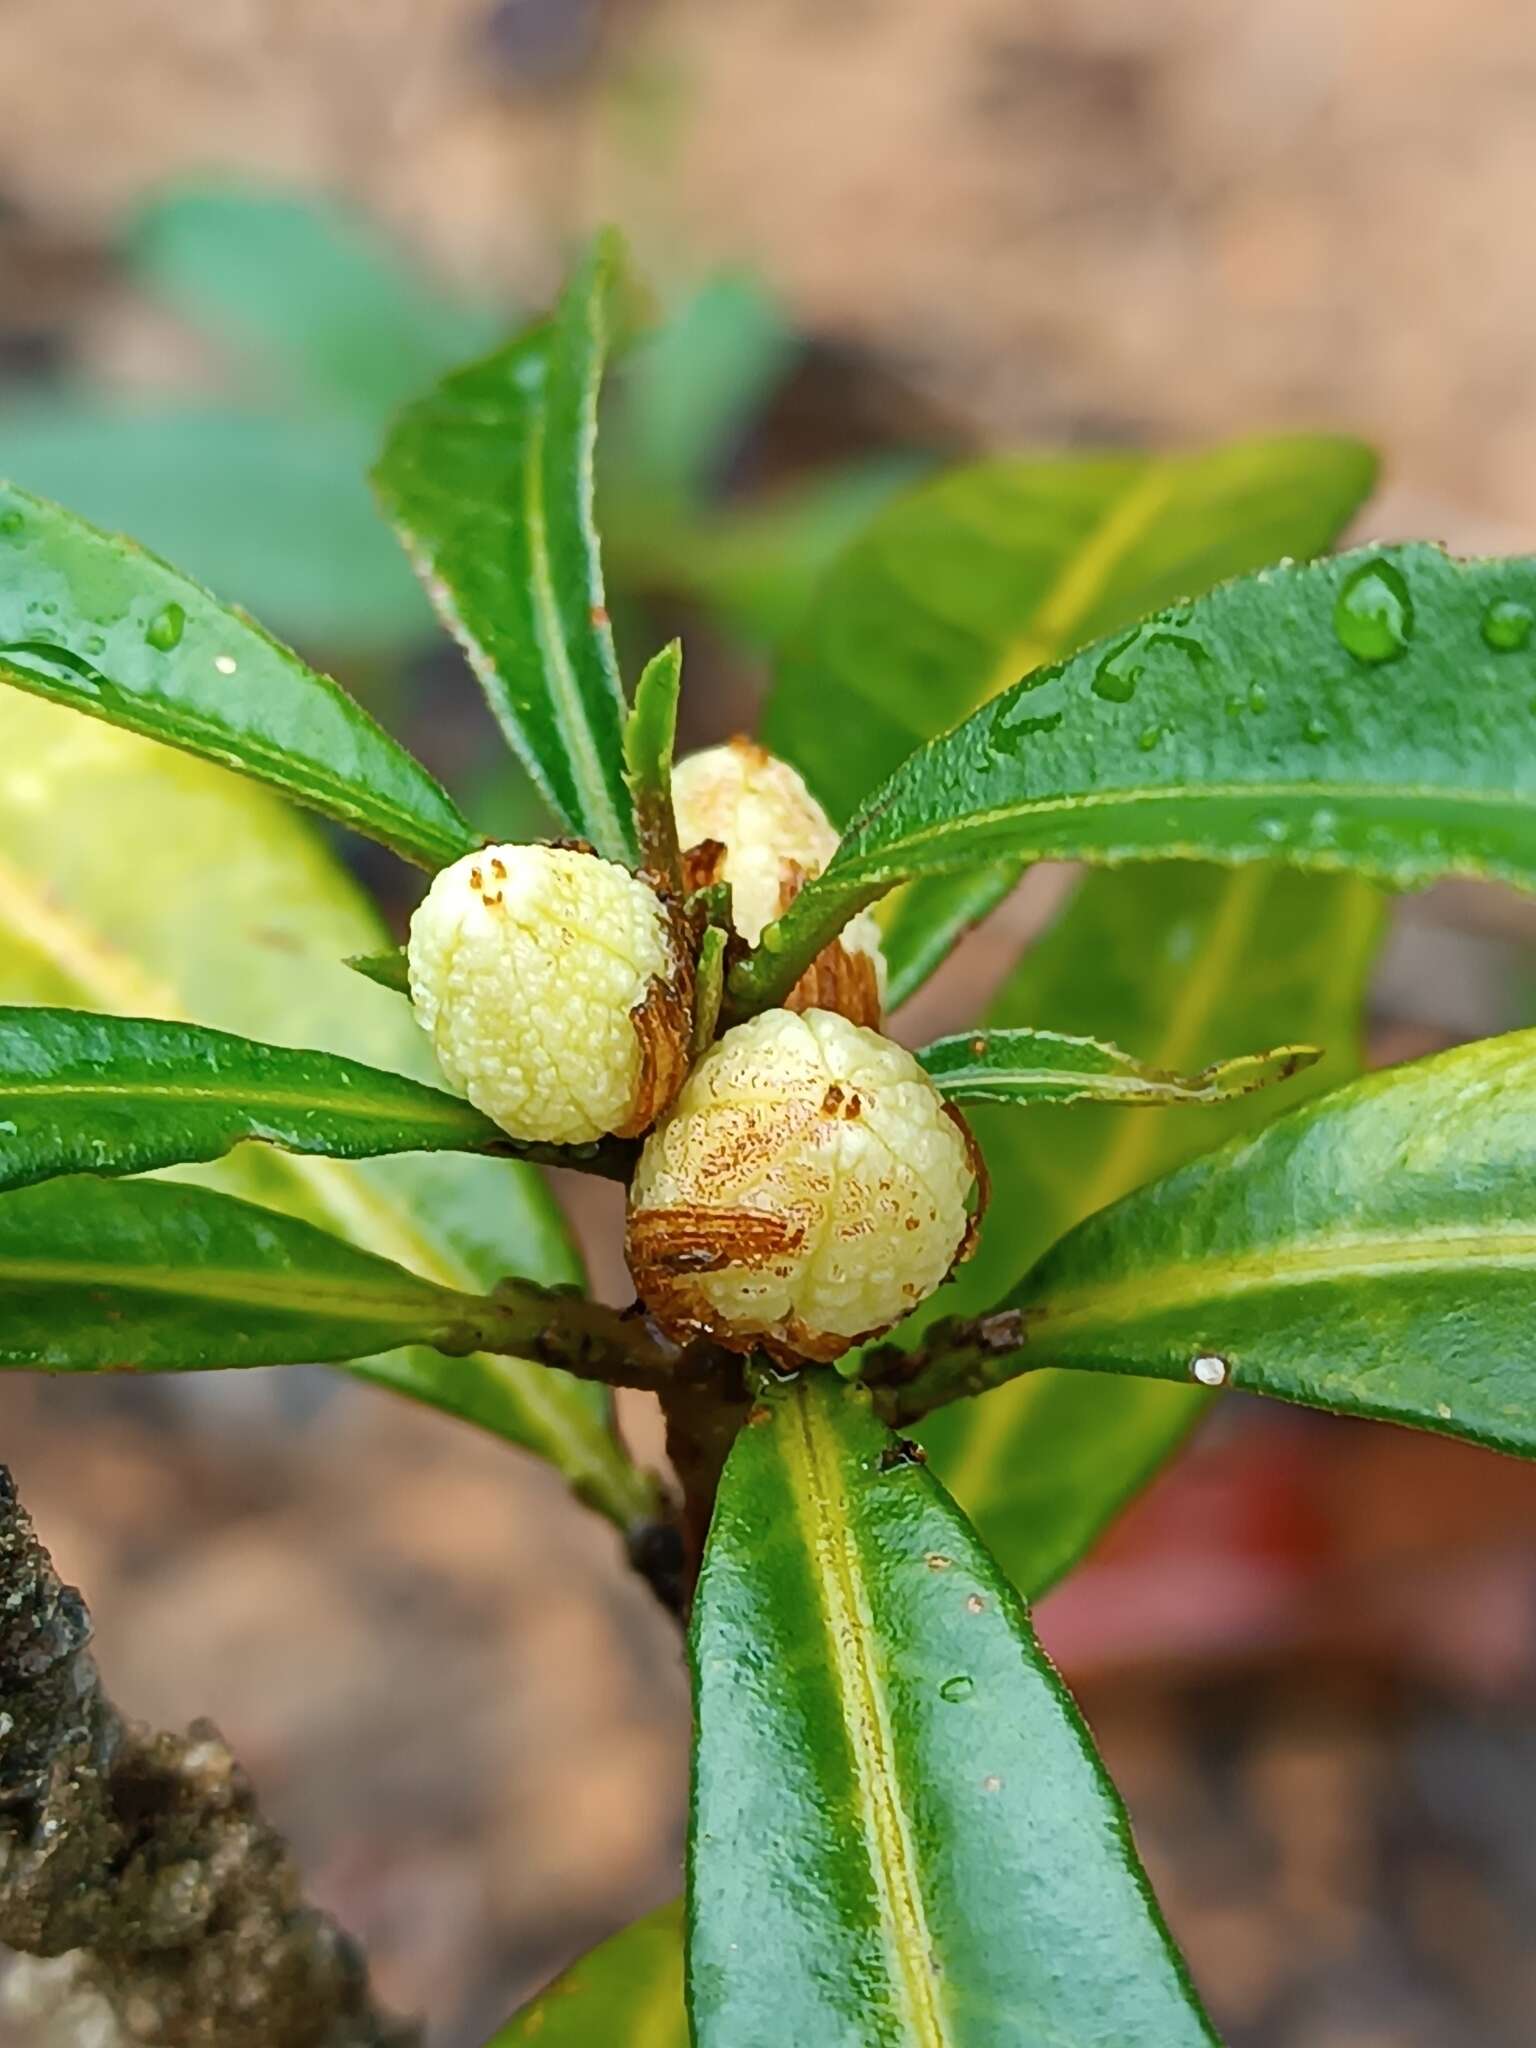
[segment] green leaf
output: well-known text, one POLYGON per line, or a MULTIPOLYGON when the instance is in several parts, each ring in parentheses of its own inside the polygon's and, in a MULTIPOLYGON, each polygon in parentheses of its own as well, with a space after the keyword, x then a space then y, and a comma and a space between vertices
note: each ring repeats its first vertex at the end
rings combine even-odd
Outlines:
POLYGON ((494 1124, 460 1099, 410 1079, 325 1053, 297 1051, 180 1023, 96 1016, 87 1011, 0 1004, 0 1189, 76 1173, 135 1174, 174 1164, 215 1159, 243 1140, 258 1140, 300 1153, 353 1159, 416 1151, 497 1151, 511 1144, 494 1124))
MULTIPOLYGON (((958 468, 905 493, 859 532, 818 585, 802 630, 791 642, 766 714, 767 742, 800 766, 836 819, 843 819, 920 744, 950 727, 1017 678, 1154 609, 1285 555, 1308 557, 1327 547, 1372 487, 1376 463, 1366 447, 1340 438, 1290 436, 1247 441, 1193 454, 994 459, 958 468), (849 729, 859 733, 857 749, 841 743, 849 729)), ((954 939, 1007 892, 1006 868, 989 887, 973 874, 925 880, 906 892, 886 927, 893 1008, 944 958, 954 939)))
POLYGON ((803 631, 788 651, 765 714, 765 742, 796 762, 836 819, 842 820, 918 746, 968 715, 1018 678, 1155 609, 1288 554, 1307 557, 1326 547, 1372 487, 1375 458, 1357 441, 1286 435, 1175 456, 1134 454, 994 459, 953 469, 902 494, 846 548, 818 587, 803 631))
POLYGON ((0 1196, 0 1365, 61 1371, 193 1369, 343 1360, 409 1343, 444 1344, 450 1350, 469 1349, 480 1326, 474 1303, 296 1219, 204 1189, 149 1181, 114 1184, 84 1175, 0 1196))
POLYGON ((129 541, 100 532, 49 503, 11 486, 0 486, 0 681, 239 770, 432 869, 473 848, 476 836, 435 779, 334 683, 311 670, 249 620, 129 541))
POLYGON ((371 953, 348 956, 345 963, 352 970, 378 986, 408 997, 410 989, 407 952, 404 946, 396 945, 371 953))
POLYGON ((7 472, 16 482, 109 530, 129 533, 209 588, 225 592, 301 645, 375 657, 432 639, 436 629, 429 607, 372 499, 365 480, 378 440, 368 422, 347 415, 289 416, 262 407, 245 410, 137 402, 83 391, 44 399, 19 397, 0 410, 0 446, 7 472))
POLYGON ((1526 1455, 1536 1455, 1536 1031, 1477 1043, 1357 1082, 1138 1191, 1083 1223, 1041 1261, 1009 1299, 1024 1315, 1024 1349, 984 1368, 987 1383, 1037 1363, 1235 1386, 1337 1411, 1405 1422, 1526 1455))
POLYGON ((769 1394, 730 1452, 701 1578, 692 1636, 698 1715, 690 1869, 688 1993, 696 2048, 754 2048, 768 2039, 864 2048, 1014 2048, 1021 2042, 1114 2043, 1116 2048, 1209 2048, 1215 2040, 1162 1923, 1133 1849, 1125 1812, 1017 1597, 942 1488, 870 1417, 867 1394, 822 1371, 769 1394))
POLYGON ((1019 881, 1023 868, 1016 862, 936 876, 897 891, 881 904, 881 945, 887 966, 887 1008, 897 1010, 943 964, 958 941, 1003 901, 1019 881))
POLYGON ((916 1055, 946 1099, 962 1102, 990 1101, 1026 1105, 1096 1101, 1141 1106, 1222 1103, 1290 1078, 1322 1057, 1319 1048, 1294 1046, 1215 1062, 1188 1078, 1149 1066, 1101 1040, 1029 1028, 1016 1028, 957 1035, 937 1040, 916 1055))
MULTIPOLYGON (((1172 864, 1087 876, 1057 922, 1026 957, 992 1008, 989 1025, 1009 1029, 1043 1016, 1077 1031, 1111 1030, 1172 1068, 1198 1068, 1234 1041, 1273 1032, 1323 1043, 1326 1058, 1291 1086, 1308 1095, 1347 1080, 1358 1067, 1359 1012, 1382 920, 1377 894, 1363 883, 1257 866, 1236 872, 1172 864)), ((1198 1388, 1041 1370, 1021 1378, 979 1402, 958 1402, 925 1420, 921 1433, 941 1477, 974 1516, 986 1540, 1027 1598, 1043 1593, 1091 1544, 1107 1522, 1187 1435, 1207 1401, 1198 1388)), ((978 1104, 967 1113, 989 1167, 993 1198, 976 1256, 930 1306, 926 1317, 979 1313, 1005 1293, 1050 1243, 1086 1214, 1234 1131, 1250 1130, 1276 1113, 1276 1098, 1261 1094, 1205 1110, 1199 1118, 1109 1104, 1036 1109, 1027 1118, 1006 1107, 978 1104)))
POLYGON ((683 1999, 682 1908, 676 1901, 621 1931, 578 1960, 495 2035, 485 2048, 518 2048, 518 2044, 538 2042, 538 2048, 691 2048, 683 1999))
MULTIPOLYGON (((198 1022, 287 1044, 314 1046, 430 1080, 435 1072, 425 1036, 397 996, 370 987, 343 964, 346 954, 378 950, 387 936, 376 912, 299 815, 260 788, 204 763, 18 694, 0 698, 0 830, 0 996, 198 1022)), ((555 1204, 535 1171, 510 1161, 423 1155, 356 1163, 291 1157, 248 1146, 197 1177, 327 1226, 450 1289, 481 1291, 512 1272, 549 1285, 577 1281, 581 1270, 555 1204)), ((620 1523, 647 1512, 649 1489, 612 1438, 606 1393, 514 1356, 444 1360, 431 1353, 398 1351, 352 1371, 471 1419, 551 1460, 579 1493, 620 1523)))
POLYGON ((592 500, 597 397, 609 335, 609 305, 619 266, 618 244, 606 235, 573 277, 554 316, 481 361, 455 372, 399 415, 373 476, 380 495, 444 622, 464 647, 500 724, 568 831, 587 838, 607 857, 634 862, 636 847, 622 754, 623 697, 607 612, 592 500))
POLYGON ((151 200, 130 224, 125 251, 139 282, 205 333, 256 355, 262 366, 277 371, 297 395, 381 423, 388 412, 455 360, 491 344, 497 316, 488 309, 461 306, 414 269, 364 216, 315 196, 220 181, 181 184, 151 200))
POLYGON ((1459 563, 1430 545, 1359 551, 1324 563, 1267 570, 1155 615, 1134 630, 1027 678, 909 760, 870 800, 829 863, 732 978, 734 998, 747 1009, 775 1000, 853 912, 898 882, 1011 855, 1103 861, 1204 857, 1235 863, 1272 858, 1406 886, 1456 872, 1536 887, 1536 645, 1493 643, 1500 618, 1536 624, 1536 557, 1459 563))
POLYGON ((680 890, 682 883, 677 827, 672 798, 672 767, 676 740, 682 657, 681 642, 675 639, 648 661, 636 685, 634 705, 624 727, 625 778, 632 798, 642 864, 680 890))
POLYGON ((722 272, 702 282, 632 349, 623 367, 611 422, 612 462, 604 464, 640 516, 662 509, 695 505, 788 366, 795 345, 781 312, 762 284, 750 275, 722 272))

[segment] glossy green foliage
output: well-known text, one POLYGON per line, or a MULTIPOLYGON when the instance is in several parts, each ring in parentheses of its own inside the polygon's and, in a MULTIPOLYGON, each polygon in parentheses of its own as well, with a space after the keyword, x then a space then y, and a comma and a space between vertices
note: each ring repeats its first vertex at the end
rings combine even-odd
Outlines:
POLYGON ((913 751, 1028 673, 1154 610, 1287 554, 1306 557, 1326 547, 1369 490, 1376 465, 1369 451, 1352 440, 1299 436, 1253 440, 1190 456, 1120 455, 992 460, 961 467, 903 494, 847 548, 819 587, 803 631, 788 653, 765 716, 765 742, 795 760, 835 818, 842 820, 913 751))
MULTIPOLYGON (((1344 439, 1296 436, 1251 440, 1196 454, 994 459, 959 468, 902 495, 851 542, 819 586, 803 627, 790 646, 767 711, 767 742, 800 766, 836 818, 843 819, 918 746, 953 725, 1021 676, 1161 606, 1286 555, 1307 557, 1327 547, 1370 489, 1376 464, 1368 449, 1344 439), (860 735, 857 748, 842 743, 850 729, 860 735)), ((921 881, 893 906, 885 943, 893 1008, 942 960, 954 939, 1005 894, 1016 869, 1005 866, 989 877, 973 872, 921 881)))
MULTIPOLYGON (((976 1256, 928 1306, 928 1316, 982 1311, 1016 1283, 1030 1263, 1075 1222, 1149 1178, 1279 1113, 1291 1100, 1348 1080, 1358 1067, 1359 1014, 1382 920, 1377 894, 1364 883, 1258 866, 1237 871, 1174 864, 1088 875, 1048 934, 1028 954, 991 1008, 987 1027, 1018 1028, 1037 1018, 1081 1032, 1105 1028, 1171 1069, 1197 1069, 1237 1042, 1274 1032, 1324 1045, 1324 1060, 1279 1090, 1186 1114, 1105 1104, 1031 1110, 978 1104, 967 1111, 988 1163, 993 1198, 976 1256)), ((1040 1370, 976 1402, 960 1402, 933 1415, 921 1429, 935 1466, 1026 1597, 1041 1594, 1086 1550, 1110 1518, 1184 1439, 1207 1399, 1195 1387, 1040 1370)))
POLYGON ((1148 1065, 1101 1040, 1036 1029, 1013 1028, 950 1036, 921 1049, 917 1056, 945 1098, 959 1102, 1005 1102, 1020 1106, 1098 1101, 1140 1106, 1221 1103, 1288 1079, 1317 1062, 1318 1048, 1290 1047, 1218 1061, 1188 1077, 1148 1065))
POLYGON ((618 265, 617 244, 605 236, 572 279, 555 314, 485 360, 455 372, 400 414, 374 472, 377 489, 444 622, 464 647, 501 726, 568 831, 586 838, 606 857, 632 861, 637 850, 622 771, 623 696, 609 623, 592 505, 596 414, 618 265))
MULTIPOLYGON (((264 790, 205 763, 18 694, 0 692, 0 966, 0 997, 199 1023, 359 1059, 429 1081, 436 1075, 425 1037, 398 996, 369 986, 344 965, 346 955, 379 949, 387 936, 378 915, 298 814, 264 790)), ((354 1163, 292 1156, 248 1146, 197 1174, 237 1193, 322 1224, 448 1288, 478 1291, 513 1273, 551 1285, 577 1280, 581 1271, 553 1200, 535 1172, 512 1161, 423 1155, 354 1163)), ((621 1521, 643 1511, 650 1492, 613 1442, 604 1392, 514 1356, 444 1360, 433 1352, 397 1351, 353 1371, 475 1421, 551 1460, 581 1494, 621 1521)))
POLYGON ((771 2040, 816 2043, 818 2048, 1010 2048, 1034 2040, 1120 2048, 1208 2048, 1213 2041, 1146 1887, 1122 1809, 1071 1702, 1036 1641, 1020 1602, 949 1497, 871 1416, 866 1393, 816 1370, 768 1395, 730 1453, 703 1569, 692 1636, 698 1707, 690 1877, 688 1991, 696 2048, 761 2048, 771 2040))
POLYGON ((1024 1349, 987 1369, 987 1378, 1046 1364, 1225 1384, 1343 1412, 1404 1421, 1530 1456, 1536 1448, 1536 1031, 1474 1044, 1357 1082, 1139 1191, 1082 1224, 1040 1262, 1010 1299, 1026 1313, 1024 1349))
POLYGON ((632 798, 642 865, 677 888, 681 887, 680 852, 670 786, 676 739, 682 663, 682 644, 675 639, 650 659, 637 681, 633 708, 624 727, 625 778, 632 798))
POLYGON ((190 1025, 46 1007, 0 1006, 0 1189, 73 1173, 137 1174, 170 1165, 216 1159, 242 1140, 259 1140, 292 1152, 351 1159, 414 1151, 496 1151, 510 1144, 496 1126, 465 1102, 419 1082, 326 1053, 284 1048, 190 1025))
POLYGON ((485 2048, 518 2048, 525 2043, 544 2048, 691 2048, 683 1998, 682 1909, 676 1901, 628 1927, 576 1961, 487 2043, 485 2048))
POLYGON ((0 1197, 0 1364, 52 1370, 177 1370, 352 1359, 380 1349, 423 1342, 464 1351, 477 1339, 476 1304, 291 1217, 203 1189, 153 1181, 113 1183, 86 1176, 62 1179, 0 1197))
POLYGON ((1536 647, 1495 623, 1518 613, 1536 621, 1536 559, 1458 562, 1430 545, 1361 551, 1314 565, 1270 569, 1154 615, 1137 628, 1033 674, 909 760, 866 804, 825 872, 796 898, 767 951, 739 969, 732 986, 745 1006, 772 1000, 854 909, 901 881, 1011 854, 1115 862, 1138 858, 1204 857, 1235 863, 1272 857, 1406 886, 1455 872, 1536 885, 1536 647))
POLYGON ((470 827, 435 779, 332 681, 318 674, 247 619, 129 541, 100 532, 56 507, 12 487, 0 487, 0 681, 235 768, 430 868, 447 863, 477 843, 470 827))

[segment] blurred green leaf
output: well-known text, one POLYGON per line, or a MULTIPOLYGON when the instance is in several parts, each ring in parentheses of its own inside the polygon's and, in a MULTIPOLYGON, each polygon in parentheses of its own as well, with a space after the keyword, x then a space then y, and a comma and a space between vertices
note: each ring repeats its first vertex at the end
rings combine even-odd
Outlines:
POLYGON ((1536 1456, 1536 1031, 1469 1044, 1359 1081, 1193 1162, 1084 1221, 1044 1257, 1009 1298, 1027 1324, 1024 1349, 986 1364, 978 1385, 1042 1364, 1234 1386, 1340 1412, 1403 1422, 1536 1456))
POLYGON ((1207 1105, 1229 1101, 1290 1078, 1322 1056, 1317 1048, 1292 1046, 1213 1062, 1196 1074, 1184 1077, 1149 1065, 1100 1040, 1032 1028, 984 1030, 945 1038, 922 1048, 916 1055, 945 1098, 956 1102, 1005 1102, 1018 1107, 1098 1101, 1150 1107, 1177 1104, 1207 1105))
POLYGON ((947 1495, 871 1416, 866 1392, 814 1370, 767 1394, 730 1452, 706 1553, 692 1629, 697 1719, 690 1867, 688 1995, 696 2048, 757 2048, 768 2040, 888 2048, 1105 2042, 1120 2048, 1210 2048, 1214 2041, 1137 1861, 1125 1812, 1017 1597, 947 1495))
MULTIPOLYGON (((378 950, 387 936, 376 912, 299 815, 265 791, 210 765, 16 693, 0 695, 0 995, 12 1001, 82 1004, 102 1011, 198 1021, 287 1044, 318 1047, 431 1080, 435 1074, 425 1038, 398 996, 369 986, 344 964, 346 954, 378 950)), ((535 1171, 510 1161, 416 1156, 362 1163, 289 1158, 262 1147, 244 1147, 224 1163, 194 1170, 198 1178, 325 1225, 449 1289, 480 1291, 513 1272, 550 1285, 579 1279, 579 1265, 555 1204, 535 1171)), ((351 1370, 480 1423, 548 1458, 585 1497, 621 1523, 646 1511, 650 1490, 613 1442, 605 1392, 512 1356, 453 1359, 400 1351, 351 1370)))
POLYGON ((720 272, 699 284, 629 351, 623 363, 604 430, 612 444, 603 466, 644 514, 695 505, 713 483, 736 442, 788 366, 795 343, 783 315, 761 282, 747 273, 720 272))
POLYGON ((622 727, 624 701, 609 623, 592 504, 597 405, 620 257, 616 239, 604 235, 572 278, 554 315, 491 356, 455 372, 399 415, 373 474, 381 497, 444 623, 464 647, 503 730, 570 832, 589 840, 604 857, 633 862, 636 852, 631 805, 623 780, 622 727))
MULTIPOLYGON (((1128 455, 995 459, 963 466, 903 494, 855 537, 818 586, 802 630, 790 644, 766 713, 767 742, 800 766, 839 821, 919 744, 953 725, 1018 677, 1164 604, 1285 555, 1309 556, 1327 547, 1372 487, 1375 458, 1356 441, 1287 435, 1178 456, 1128 455), (848 729, 859 733, 857 749, 839 743, 848 729)), ((987 878, 972 871, 922 880, 903 892, 886 919, 892 1008, 915 990, 960 934, 1004 896, 1013 862, 987 878)))
POLYGON ((1372 487, 1375 458, 1357 441, 1286 435, 1177 456, 1129 454, 995 459, 955 468, 901 495, 847 548, 822 583, 800 636, 786 655, 766 713, 765 740, 799 765, 835 818, 843 821, 919 745, 955 724, 1024 675, 1158 608, 1285 555, 1309 556, 1326 547, 1372 487), (860 734, 856 750, 839 737, 851 728, 860 734))
POLYGON ((485 2048, 518 2048, 518 2044, 538 2042, 538 2048, 691 2048, 683 1999, 682 1907, 676 1901, 628 1927, 577 1960, 487 2043, 485 2048))
MULTIPOLYGON (((1086 876, 1058 921, 1027 955, 992 1007, 987 1028, 1019 1027, 1041 1018, 1073 1031, 1110 1031, 1172 1069, 1198 1069, 1234 1043, 1272 1033, 1325 1046, 1325 1059, 1291 1083, 1283 1099, 1266 1093, 1204 1110, 1197 1120, 1164 1110, 1085 1105, 1029 1112, 978 1104, 968 1112, 992 1176, 992 1202, 976 1255, 903 1335, 944 1314, 977 1314, 1013 1286, 1049 1243, 1083 1216, 1221 1139, 1269 1120, 1289 1100, 1335 1086, 1358 1070, 1361 1003, 1383 920, 1377 892, 1358 882, 1256 866, 1240 872, 1173 864, 1086 876)), ((1196 1388, 1045 1371, 1025 1376, 981 1402, 960 1402, 928 1418, 921 1431, 937 1472, 978 1522, 982 1535, 1026 1597, 1036 1597, 1065 1572, 1193 1427, 1206 1398, 1196 1388)))
POLYGON ((111 531, 128 532, 213 590, 222 592, 305 647, 375 655, 427 640, 435 630, 429 606, 372 500, 365 478, 377 448, 377 431, 365 421, 334 412, 299 418, 263 409, 133 403, 83 391, 74 396, 15 398, 0 408, 0 473, 111 531))
POLYGON ((242 614, 223 606, 198 585, 127 540, 102 533, 54 505, 12 487, 0 487, 0 680, 87 714, 239 769, 429 868, 444 865, 477 844, 474 833, 435 778, 334 683, 309 668, 242 614))
POLYGON ((1536 888, 1536 732, 1525 638, 1498 640, 1500 617, 1516 618, 1525 637, 1536 619, 1536 558, 1460 562, 1429 545, 1360 550, 1326 562, 1266 570, 1154 615, 1130 632, 1031 675, 907 761, 871 798, 830 861, 732 977, 732 997, 744 1012, 775 1002, 852 913, 898 882, 1016 855, 1103 861, 1200 857, 1235 863, 1273 858, 1405 886, 1460 872, 1536 888))
POLYGON ((299 396, 358 415, 372 426, 449 365, 490 345, 506 313, 456 302, 363 216, 318 195, 222 181, 176 185, 151 199, 130 222, 124 237, 125 254, 139 282, 201 330, 255 358, 299 396))

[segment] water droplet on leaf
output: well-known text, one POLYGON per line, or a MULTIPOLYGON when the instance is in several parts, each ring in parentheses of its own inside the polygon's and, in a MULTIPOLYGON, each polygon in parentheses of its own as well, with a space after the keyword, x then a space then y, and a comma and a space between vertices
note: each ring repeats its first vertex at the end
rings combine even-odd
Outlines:
POLYGON ((1413 606, 1407 583, 1396 566, 1379 556, 1355 569, 1341 587, 1333 611, 1333 626, 1340 643, 1356 659, 1370 666, 1400 658, 1406 651, 1414 628, 1413 606))
POLYGON ((230 676, 236 673, 238 665, 236 658, 226 654, 214 657, 214 667, 221 675, 230 676))
POLYGON ((1273 844, 1283 843, 1288 837, 1288 826, 1282 818, 1272 815, 1266 815, 1258 818, 1255 828, 1259 837, 1273 844))
POLYGON ((958 1674, 945 1680, 939 1687, 940 1697, 948 1703, 958 1703, 970 1697, 975 1692, 975 1680, 967 1674, 958 1674))
POLYGON ((1249 709, 1256 713, 1264 711, 1268 704, 1267 690, 1262 684, 1255 682, 1248 687, 1247 700, 1249 709))
POLYGON ((1505 599, 1493 602, 1484 613, 1481 623, 1481 635, 1487 645, 1497 651, 1514 651, 1525 647, 1531 638, 1536 619, 1530 607, 1516 600, 1505 599))
POLYGON ((1190 1368, 1192 1376, 1199 1384, 1209 1387, 1219 1387, 1225 1383, 1228 1373, 1227 1361, 1215 1353, 1202 1353, 1194 1358, 1190 1368))
POLYGON ((1137 745, 1142 752, 1151 752, 1157 747, 1163 736, 1164 728, 1159 724, 1148 725, 1138 736, 1137 745))
POLYGON ((1325 721, 1317 717, 1308 718, 1303 730, 1303 735, 1308 743, 1316 745, 1325 742, 1329 736, 1329 729, 1325 721))
POLYGON ((181 642, 186 622, 185 610, 179 603, 169 602, 156 613, 147 626, 145 636, 147 644, 159 651, 170 652, 181 642))
POLYGON ((1091 684, 1094 693, 1106 701, 1118 704, 1129 703, 1134 697, 1138 683, 1146 665, 1140 635, 1136 634, 1121 642, 1100 660, 1091 684))

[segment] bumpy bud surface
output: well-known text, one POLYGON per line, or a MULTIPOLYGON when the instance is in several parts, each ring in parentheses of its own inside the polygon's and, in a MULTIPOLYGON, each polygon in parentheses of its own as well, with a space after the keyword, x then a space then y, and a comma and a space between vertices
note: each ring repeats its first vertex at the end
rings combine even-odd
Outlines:
POLYGON ((525 1142, 580 1144, 608 1134, 638 1135, 666 1105, 683 1077, 687 1022, 668 916, 654 892, 626 869, 590 854, 538 844, 487 847, 439 872, 411 922, 408 955, 411 1000, 447 1079, 511 1136, 525 1142))
POLYGON ((783 1360, 836 1358, 853 1343, 889 1327, 935 1290, 967 1248, 977 1174, 968 1134, 908 1051, 833 1012, 773 1010, 729 1031, 694 1068, 670 1113, 647 1140, 631 1190, 627 1251, 637 1288, 653 1315, 679 1342, 704 1333, 734 1350, 762 1347, 783 1360))
MULTIPOLYGON (((673 800, 691 888, 722 880, 731 885, 733 919, 739 935, 755 946, 765 926, 781 914, 806 880, 822 871, 838 845, 838 833, 797 772, 754 742, 740 739, 683 758, 673 770, 673 800)), ((867 912, 856 915, 806 974, 786 1002, 789 1009, 833 1008, 869 1026, 879 1022, 887 974, 876 920, 867 912)))

